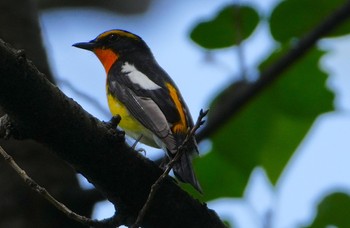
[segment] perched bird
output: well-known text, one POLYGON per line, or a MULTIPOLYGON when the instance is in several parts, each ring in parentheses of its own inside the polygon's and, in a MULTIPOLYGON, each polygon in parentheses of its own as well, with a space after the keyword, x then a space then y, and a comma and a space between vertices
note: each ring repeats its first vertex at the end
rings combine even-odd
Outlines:
MULTIPOLYGON (((177 87, 170 77, 157 63, 150 49, 144 41, 139 36, 124 30, 110 30, 99 35, 94 39, 88 42, 75 43, 73 46, 91 51, 98 57, 104 67, 107 75, 106 84, 106 90, 109 108, 113 115, 121 115, 121 121, 119 125, 125 132, 126 134, 135 139, 139 139, 143 143, 150 146, 163 149, 169 158, 173 158, 176 153, 178 148, 183 142, 189 128, 193 127, 193 121, 189 111, 177 87)), ((188 151, 185 151, 173 168, 174 173, 179 180, 183 182, 189 183, 198 191, 203 192, 193 170, 192 163, 192 159, 198 155, 198 150, 196 140, 192 137, 188 151)))

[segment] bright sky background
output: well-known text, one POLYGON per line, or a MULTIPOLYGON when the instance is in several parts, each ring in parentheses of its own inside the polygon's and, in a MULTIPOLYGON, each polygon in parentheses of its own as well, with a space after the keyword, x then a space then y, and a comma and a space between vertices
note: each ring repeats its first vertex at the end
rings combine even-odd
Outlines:
MULTIPOLYGON (((41 17, 43 32, 50 56, 50 62, 56 77, 70 83, 77 89, 93 97, 108 111, 105 95, 105 73, 97 58, 92 53, 71 47, 73 43, 91 40, 103 31, 115 28, 125 29, 140 35, 148 43, 161 66, 170 74, 181 90, 193 116, 197 116, 200 109, 206 107, 213 96, 237 75, 239 68, 235 49, 225 49, 213 53, 215 63, 207 62, 203 50, 190 41, 188 34, 191 29, 199 20, 211 18, 221 7, 233 1, 223 0, 200 0, 184 1, 154 0, 149 10, 142 15, 128 16, 89 9, 73 10, 66 9, 44 12, 41 17)), ((236 223, 234 227, 262 227, 261 220, 271 211, 271 227, 282 228, 296 227, 300 225, 307 225, 315 212, 314 208, 320 196, 334 189, 344 189, 349 192, 350 186, 349 176, 344 174, 350 173, 348 148, 350 148, 350 116, 348 112, 350 105, 350 78, 347 74, 350 49, 349 39, 342 38, 335 41, 324 42, 321 47, 333 50, 322 59, 323 67, 332 74, 328 81, 329 87, 336 91, 336 106, 341 112, 325 114, 318 119, 290 162, 275 190, 271 187, 262 169, 258 168, 253 172, 243 199, 222 199, 209 203, 209 207, 215 209, 222 217, 236 223)), ((254 68, 260 59, 264 57, 273 46, 266 25, 261 25, 249 42, 243 44, 248 68, 254 68)), ((95 107, 72 91, 62 83, 61 88, 69 96, 75 99, 86 110, 102 120, 109 120, 110 116, 98 111, 95 107)), ((113 214, 113 208, 101 203, 95 214, 96 218, 103 218, 113 214)), ((259 3, 260 8, 266 11, 275 0, 263 1, 250 1, 259 3)))

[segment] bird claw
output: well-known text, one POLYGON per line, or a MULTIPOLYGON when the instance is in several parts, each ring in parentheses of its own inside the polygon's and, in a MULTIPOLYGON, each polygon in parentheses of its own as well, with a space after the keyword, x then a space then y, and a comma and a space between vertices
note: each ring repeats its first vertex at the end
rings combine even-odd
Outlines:
POLYGON ((137 149, 135 150, 140 153, 144 153, 144 156, 146 156, 146 150, 142 148, 137 149))
POLYGON ((139 143, 143 136, 144 135, 140 135, 135 141, 131 147, 134 151, 135 150, 140 153, 144 153, 145 157, 146 155, 146 150, 142 148, 136 149, 137 144, 139 143))

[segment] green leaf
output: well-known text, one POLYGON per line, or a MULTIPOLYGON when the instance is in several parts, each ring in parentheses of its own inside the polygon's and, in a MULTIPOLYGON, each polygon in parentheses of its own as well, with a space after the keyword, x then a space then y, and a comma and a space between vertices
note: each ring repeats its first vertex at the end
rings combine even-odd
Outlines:
MULTIPOLYGON (((205 192, 206 200, 224 196, 241 196, 252 170, 257 166, 262 166, 266 171, 271 181, 275 184, 288 161, 300 143, 318 115, 333 109, 333 94, 325 88, 327 76, 318 67, 319 60, 324 52, 314 49, 297 64, 291 67, 282 77, 251 101, 218 132, 212 137, 213 147, 210 153, 197 161, 198 175, 205 192)), ((280 56, 282 52, 276 52, 264 63, 268 65, 280 56)), ((222 95, 212 105, 211 109, 215 110, 223 99, 222 95)))
POLYGON ((190 35, 191 39, 199 45, 205 48, 209 49, 213 49, 229 47, 237 44, 237 39, 241 37, 241 39, 245 39, 250 36, 256 27, 259 21, 259 17, 256 11, 250 7, 244 6, 231 6, 226 7, 219 12, 216 17, 211 20, 201 22, 191 31, 190 35), (236 31, 238 27, 241 31, 236 31))
POLYGON ((324 199, 318 206, 317 216, 316 217, 312 224, 309 228, 316 228, 333 226, 336 227, 350 227, 350 220, 349 216, 350 206, 350 196, 344 193, 337 192, 339 193, 334 193, 324 198, 324 199))
MULTIPOLYGON (((319 24, 336 9, 345 3, 343 0, 321 0, 317 1, 313 0, 287 0, 280 3, 274 10, 270 18, 270 24, 271 32, 274 38, 282 43, 290 41, 294 38, 300 38, 319 24)), ((326 36, 340 36, 345 35, 350 33, 350 22, 346 22, 326 36)))

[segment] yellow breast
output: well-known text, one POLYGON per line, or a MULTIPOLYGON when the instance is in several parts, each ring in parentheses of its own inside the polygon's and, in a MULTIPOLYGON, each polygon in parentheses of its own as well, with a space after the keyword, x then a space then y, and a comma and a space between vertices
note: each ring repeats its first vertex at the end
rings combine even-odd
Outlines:
POLYGON ((118 115, 120 115, 121 119, 119 126, 120 127, 124 130, 127 135, 135 139, 137 139, 142 135, 140 142, 153 147, 159 148, 159 147, 154 140, 153 133, 151 132, 146 128, 130 114, 126 107, 119 101, 114 98, 111 93, 107 93, 108 104, 110 111, 111 112, 113 116, 118 115))

